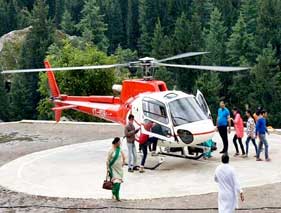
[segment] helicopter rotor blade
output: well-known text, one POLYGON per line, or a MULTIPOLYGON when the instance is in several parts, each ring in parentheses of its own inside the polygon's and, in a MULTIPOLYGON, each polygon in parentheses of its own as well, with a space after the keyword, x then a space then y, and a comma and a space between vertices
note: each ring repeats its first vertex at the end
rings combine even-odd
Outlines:
MULTIPOLYGON (((114 64, 110 65, 100 65, 86 66, 70 67, 52 68, 50 69, 53 71, 63 71, 80 70, 84 70, 101 69, 107 69, 121 67, 126 67, 129 65, 127 64, 114 64)), ((39 72, 43 72, 48 70, 45 68, 40 68, 38 69, 30 69, 12 70, 5 70, 1 72, 2 74, 19 73, 26 73, 39 72)))
POLYGON ((189 53, 184 53, 174 56, 159 60, 156 61, 161 62, 163 62, 177 59, 189 57, 194 56, 201 55, 209 53, 210 52, 187 52, 189 53))
POLYGON ((157 63, 160 66, 170 67, 181 68, 194 69, 201 70, 205 70, 221 72, 230 72, 241 71, 251 69, 248 67, 240 67, 216 66, 212 66, 194 65, 187 65, 173 64, 157 63))

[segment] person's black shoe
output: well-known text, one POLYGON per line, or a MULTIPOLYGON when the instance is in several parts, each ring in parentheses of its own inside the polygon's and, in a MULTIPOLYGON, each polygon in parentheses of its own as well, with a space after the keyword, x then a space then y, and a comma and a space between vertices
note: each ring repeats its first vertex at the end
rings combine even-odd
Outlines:
POLYGON ((128 171, 129 172, 133 173, 135 171, 131 168, 129 168, 128 171))
POLYGON ((138 171, 139 171, 139 166, 135 166, 133 169, 133 170, 138 171))
POLYGON ((223 150, 218 153, 222 154, 225 153, 223 150))

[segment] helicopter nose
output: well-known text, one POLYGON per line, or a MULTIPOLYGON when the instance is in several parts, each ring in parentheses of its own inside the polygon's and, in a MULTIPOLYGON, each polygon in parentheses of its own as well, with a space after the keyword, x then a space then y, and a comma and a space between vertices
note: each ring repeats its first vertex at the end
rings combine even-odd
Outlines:
POLYGON ((215 132, 215 128, 212 121, 210 120, 201 120, 203 121, 199 121, 187 124, 182 125, 177 128, 177 134, 183 143, 188 144, 194 143, 195 144, 199 144, 204 142, 212 138, 215 132))

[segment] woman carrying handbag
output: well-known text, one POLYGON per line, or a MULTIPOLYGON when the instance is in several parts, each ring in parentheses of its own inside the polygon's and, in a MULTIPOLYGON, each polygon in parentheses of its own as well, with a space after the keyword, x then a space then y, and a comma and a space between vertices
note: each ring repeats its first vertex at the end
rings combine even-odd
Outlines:
POLYGON ((112 189, 112 199, 117 199, 115 200, 120 201, 120 197, 119 195, 121 183, 123 182, 123 167, 125 164, 125 156, 120 146, 120 139, 119 137, 115 137, 112 143, 112 149, 109 151, 107 159, 107 169, 110 180, 113 184, 112 189))

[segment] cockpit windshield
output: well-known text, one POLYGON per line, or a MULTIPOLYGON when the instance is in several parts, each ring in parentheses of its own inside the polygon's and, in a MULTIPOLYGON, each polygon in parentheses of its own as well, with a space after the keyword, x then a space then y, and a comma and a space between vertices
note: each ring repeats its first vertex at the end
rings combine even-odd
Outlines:
POLYGON ((170 113, 171 111, 171 117, 174 125, 177 126, 202 120, 204 120, 208 119, 207 117, 199 106, 195 98, 193 97, 184 97, 186 98, 181 98, 173 101, 169 103, 170 113))

